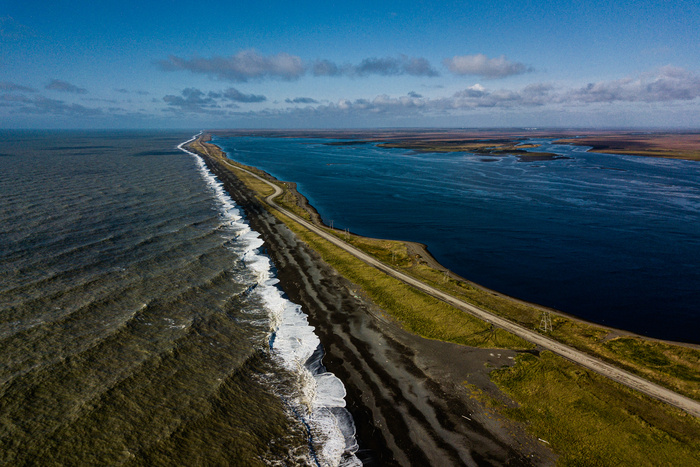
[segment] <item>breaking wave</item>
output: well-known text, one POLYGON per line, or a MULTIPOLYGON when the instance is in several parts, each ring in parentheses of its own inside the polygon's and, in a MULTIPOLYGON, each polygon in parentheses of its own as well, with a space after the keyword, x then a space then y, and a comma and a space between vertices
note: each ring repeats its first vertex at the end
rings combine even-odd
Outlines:
POLYGON ((358 449, 352 417, 345 408, 346 391, 342 382, 322 366, 323 350, 320 342, 301 307, 286 298, 274 273, 274 268, 269 258, 260 251, 263 241, 258 233, 251 229, 240 210, 225 190, 223 185, 207 167, 202 158, 183 147, 195 138, 178 145, 179 149, 195 157, 202 176, 215 195, 223 222, 237 239, 235 248, 240 248, 243 261, 255 277, 256 282, 248 288, 248 293, 257 295, 269 316, 269 351, 276 363, 293 375, 294 382, 291 388, 281 388, 276 392, 283 397, 293 413, 308 430, 309 438, 309 462, 321 466, 354 466, 362 464, 354 454, 358 449))

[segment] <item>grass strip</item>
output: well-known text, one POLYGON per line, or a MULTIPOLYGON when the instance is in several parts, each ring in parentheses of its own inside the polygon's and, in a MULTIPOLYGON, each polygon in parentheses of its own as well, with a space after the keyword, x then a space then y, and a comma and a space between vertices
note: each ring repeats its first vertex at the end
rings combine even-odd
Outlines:
POLYGON ((594 465, 601 466, 635 465, 642 466, 682 466, 700 465, 700 420, 668 405, 652 399, 597 374, 586 370, 548 351, 543 351, 538 358, 529 354, 518 354, 515 366, 494 370, 491 374, 492 380, 518 404, 517 408, 508 407, 498 402, 493 402, 498 411, 515 420, 525 423, 529 432, 548 443, 561 455, 556 464, 564 466, 594 465))

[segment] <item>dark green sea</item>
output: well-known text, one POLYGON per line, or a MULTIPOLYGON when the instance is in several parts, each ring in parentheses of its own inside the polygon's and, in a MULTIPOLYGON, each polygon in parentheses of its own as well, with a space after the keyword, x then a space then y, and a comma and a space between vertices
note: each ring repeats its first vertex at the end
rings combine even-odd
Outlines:
POLYGON ((276 284, 273 266, 261 250, 262 241, 249 227, 243 215, 198 158, 176 147, 193 136, 191 132, 50 132, 2 131, 0 143, 0 465, 351 465, 356 463, 352 421, 343 407, 344 385, 321 367, 319 344, 300 307, 288 301, 276 284))

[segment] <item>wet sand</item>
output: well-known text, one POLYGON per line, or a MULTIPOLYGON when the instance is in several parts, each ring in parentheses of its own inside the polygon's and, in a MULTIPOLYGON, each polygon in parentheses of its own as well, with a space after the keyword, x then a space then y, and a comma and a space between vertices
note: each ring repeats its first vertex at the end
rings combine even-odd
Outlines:
POLYGON ((229 193, 244 210, 253 229, 261 233, 268 253, 276 266, 281 285, 291 300, 302 305, 317 333, 326 353, 323 364, 342 380, 347 390, 346 402, 356 424, 359 447, 358 457, 367 465, 552 465, 555 457, 545 446, 524 432, 522 427, 509 421, 496 419, 472 394, 464 383, 473 384, 489 395, 510 403, 489 380, 488 369, 512 363, 513 351, 478 349, 424 339, 404 331, 361 294, 354 285, 336 273, 282 223, 272 216, 243 184, 227 169, 220 166, 216 160, 205 157, 208 166, 220 179, 229 193))

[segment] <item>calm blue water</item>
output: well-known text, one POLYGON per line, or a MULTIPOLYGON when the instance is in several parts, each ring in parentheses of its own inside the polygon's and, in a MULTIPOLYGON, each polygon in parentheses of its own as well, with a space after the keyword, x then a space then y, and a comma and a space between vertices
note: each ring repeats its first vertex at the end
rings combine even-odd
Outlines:
POLYGON ((321 139, 235 137, 214 139, 233 159, 262 169, 283 180, 296 182, 327 223, 367 236, 422 241, 442 264, 468 279, 513 296, 555 308, 589 320, 659 338, 700 343, 700 162, 586 153, 584 148, 550 144, 550 140, 536 140, 544 146, 535 150, 554 152, 569 158, 523 163, 515 157, 493 158, 464 153, 440 154, 415 154, 405 150, 379 148, 375 145, 329 146, 321 139))

